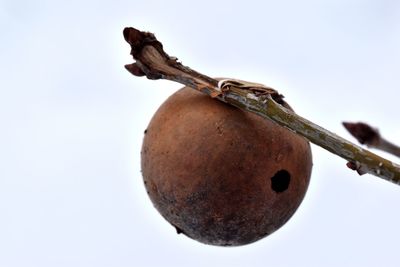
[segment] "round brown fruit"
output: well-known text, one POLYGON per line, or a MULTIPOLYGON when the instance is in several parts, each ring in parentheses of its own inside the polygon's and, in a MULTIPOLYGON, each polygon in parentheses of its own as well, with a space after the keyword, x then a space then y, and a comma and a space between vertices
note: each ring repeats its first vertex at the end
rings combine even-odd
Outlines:
POLYGON ((270 234, 282 226, 293 214, 301 203, 308 187, 312 166, 312 157, 309 143, 303 138, 270 121, 220 102, 189 88, 183 88, 168 98, 158 110, 150 122, 143 141, 141 160, 144 182, 148 193, 154 205, 166 220, 176 227, 177 231, 206 244, 226 246, 235 246, 247 244, 258 240, 270 234))

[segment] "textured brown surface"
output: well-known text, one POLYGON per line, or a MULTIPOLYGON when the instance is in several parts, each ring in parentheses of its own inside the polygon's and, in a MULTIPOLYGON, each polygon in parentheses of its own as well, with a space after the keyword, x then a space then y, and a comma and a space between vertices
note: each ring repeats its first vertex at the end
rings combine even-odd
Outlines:
POLYGON ((248 244, 272 233, 284 224, 293 214, 301 202, 307 189, 311 172, 312 162, 310 147, 305 139, 255 115, 232 107, 210 98, 192 89, 184 88, 173 95, 162 105, 152 119, 145 134, 142 150, 142 169, 145 186, 154 205, 161 214, 182 233, 203 243, 227 246, 248 244), (289 175, 290 179, 287 189, 287 180, 289 175))

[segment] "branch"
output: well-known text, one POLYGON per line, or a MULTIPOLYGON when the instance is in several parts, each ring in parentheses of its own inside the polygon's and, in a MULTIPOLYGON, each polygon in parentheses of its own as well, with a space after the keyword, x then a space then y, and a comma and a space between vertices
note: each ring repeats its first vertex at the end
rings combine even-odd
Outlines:
POLYGON ((400 166, 356 145, 296 114, 286 107, 281 95, 274 89, 258 84, 246 82, 239 80, 229 80, 219 81, 197 72, 183 65, 174 57, 170 57, 163 49, 162 45, 153 34, 132 28, 125 28, 123 32, 125 40, 131 45, 131 54, 137 62, 125 66, 130 73, 137 76, 146 76, 150 79, 166 79, 180 83, 198 90, 212 97, 241 109, 252 112, 266 119, 271 120, 288 129, 306 138, 311 142, 347 160, 348 166, 360 174, 369 173, 400 185, 400 166))
POLYGON ((368 147, 378 149, 392 154, 396 156, 400 157, 400 147, 390 142, 381 136, 378 130, 365 123, 359 122, 357 123, 343 122, 343 126, 357 139, 359 143, 367 145, 368 147))

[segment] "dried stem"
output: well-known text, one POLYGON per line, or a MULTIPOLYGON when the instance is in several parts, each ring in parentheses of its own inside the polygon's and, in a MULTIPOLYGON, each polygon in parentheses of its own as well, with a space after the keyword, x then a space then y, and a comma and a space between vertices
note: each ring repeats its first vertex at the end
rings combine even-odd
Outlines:
POLYGON ((366 150, 315 124, 287 109, 281 95, 271 88, 238 80, 228 80, 222 83, 217 80, 197 72, 179 63, 175 57, 170 57, 163 49, 162 45, 152 33, 142 32, 133 28, 125 28, 123 33, 126 41, 131 45, 131 53, 136 62, 125 66, 128 71, 137 76, 146 76, 150 79, 166 79, 180 83, 198 90, 218 100, 257 114, 262 117, 273 121, 303 136, 313 143, 347 160, 350 168, 355 170, 360 174, 369 173, 400 185, 400 166, 366 150))
POLYGON ((390 142, 383 137, 381 135, 378 130, 365 123, 359 122, 357 123, 343 122, 344 127, 357 139, 359 143, 367 145, 368 147, 378 149, 392 154, 396 156, 400 157, 400 147, 390 142))

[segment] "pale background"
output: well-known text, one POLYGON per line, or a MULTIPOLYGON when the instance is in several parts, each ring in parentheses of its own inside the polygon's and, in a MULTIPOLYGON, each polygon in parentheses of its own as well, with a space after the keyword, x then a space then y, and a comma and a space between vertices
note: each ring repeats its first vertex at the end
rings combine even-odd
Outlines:
POLYGON ((158 106, 181 85, 171 82, 132 77, 122 66, 133 61, 121 32, 126 25, 153 32, 164 42, 166 51, 179 57, 183 63, 210 75, 240 78, 272 85, 281 91, 298 113, 345 137, 350 138, 341 125, 341 120, 366 121, 378 127, 388 139, 400 141, 400 127, 398 120, 400 77, 400 2, 394 0, 264 1, 33 1, 0 0, 0 267, 27 266, 97 266, 391 266, 399 266, 400 214, 400 187, 368 175, 360 177, 345 167, 345 161, 317 147, 313 146, 314 166, 310 187, 302 205, 287 224, 269 237, 247 246, 232 248, 223 248, 204 245, 180 235, 156 212, 146 194, 140 172, 140 151, 143 132, 158 106))

